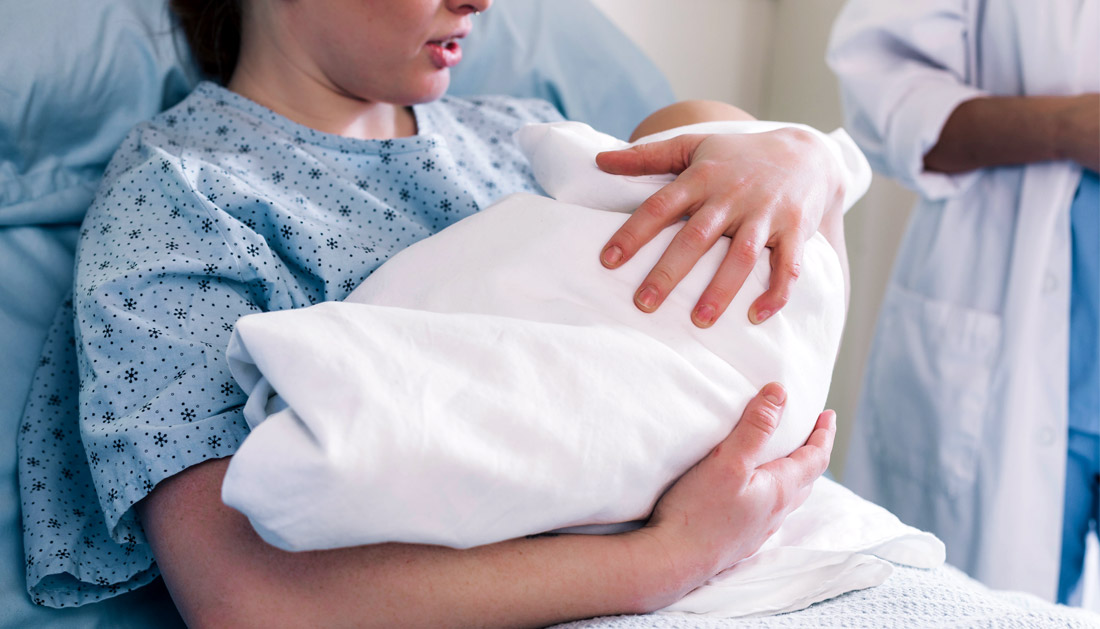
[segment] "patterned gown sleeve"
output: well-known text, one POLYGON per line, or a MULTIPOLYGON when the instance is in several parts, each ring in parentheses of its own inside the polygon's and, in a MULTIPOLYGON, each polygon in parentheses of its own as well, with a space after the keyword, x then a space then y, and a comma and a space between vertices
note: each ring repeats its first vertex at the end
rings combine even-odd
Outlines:
POLYGON ((46 521, 46 527, 27 527, 28 587, 38 603, 63 607, 93 601, 144 585, 158 574, 133 507, 163 479, 203 461, 232 455, 248 432, 240 410, 245 398, 229 374, 223 353, 235 320, 269 302, 273 283, 260 272, 267 249, 264 240, 188 185, 194 177, 218 176, 199 166, 190 172, 185 159, 134 142, 133 149, 139 159, 102 192, 82 227, 73 297, 61 311, 48 340, 47 353, 58 357, 40 368, 24 420, 21 465, 61 482, 31 481, 30 500, 24 490, 24 506, 46 521), (73 397, 79 399, 79 423, 67 411, 73 397), (241 256, 251 255, 259 264, 241 264, 241 256))

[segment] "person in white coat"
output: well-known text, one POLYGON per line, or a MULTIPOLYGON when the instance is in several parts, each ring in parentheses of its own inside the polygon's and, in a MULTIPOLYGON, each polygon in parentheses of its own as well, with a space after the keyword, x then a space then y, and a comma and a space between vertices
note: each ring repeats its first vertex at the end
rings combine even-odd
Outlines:
POLYGON ((844 482, 860 494, 891 509, 905 522, 934 532, 946 542, 949 561, 993 587, 1029 591, 1049 599, 1073 601, 1082 570, 1085 534, 1096 525, 1100 375, 1097 370, 1097 269, 1100 252, 1096 172, 1100 166, 1100 0, 849 0, 834 25, 827 60, 841 83, 847 129, 875 167, 920 193, 885 296, 866 372, 844 482))

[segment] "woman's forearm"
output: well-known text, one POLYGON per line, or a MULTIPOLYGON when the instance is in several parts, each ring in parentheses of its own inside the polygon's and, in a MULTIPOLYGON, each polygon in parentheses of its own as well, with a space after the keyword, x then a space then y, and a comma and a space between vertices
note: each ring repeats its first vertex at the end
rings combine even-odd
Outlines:
POLYGON ((137 509, 163 578, 186 622, 191 626, 538 626, 590 616, 652 611, 671 604, 715 574, 754 553, 804 499, 827 466, 835 432, 835 414, 823 412, 806 443, 784 460, 757 466, 782 414, 787 394, 780 385, 771 382, 749 401, 731 433, 668 489, 657 504, 645 529, 609 536, 568 535, 520 539, 464 550, 422 545, 389 544, 300 553, 283 552, 263 542, 243 515, 225 506, 219 497, 229 459, 204 462, 161 482, 137 509))
POLYGON ((597 615, 651 611, 672 603, 709 575, 693 575, 691 567, 676 566, 647 531, 611 536, 566 535, 515 540, 467 550, 403 544, 385 544, 328 551, 289 553, 262 542, 243 515, 221 504, 219 495, 228 459, 201 464, 163 482, 138 508, 165 580, 185 620, 192 626, 328 626, 352 624, 359 626, 534 626, 597 615))
POLYGON ((1073 160, 1095 171, 1100 155, 1100 98, 1096 93, 1072 96, 982 97, 963 102, 949 116, 936 143, 924 157, 924 169, 935 172, 958 173, 988 167, 1021 165, 1054 160, 1073 160))

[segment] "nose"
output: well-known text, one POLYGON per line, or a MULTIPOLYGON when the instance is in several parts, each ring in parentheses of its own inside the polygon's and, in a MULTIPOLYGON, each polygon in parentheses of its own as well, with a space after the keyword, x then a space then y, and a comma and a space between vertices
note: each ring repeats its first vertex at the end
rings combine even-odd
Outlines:
POLYGON ((450 10, 461 15, 466 15, 472 13, 485 12, 492 4, 493 0, 448 0, 447 3, 450 10))

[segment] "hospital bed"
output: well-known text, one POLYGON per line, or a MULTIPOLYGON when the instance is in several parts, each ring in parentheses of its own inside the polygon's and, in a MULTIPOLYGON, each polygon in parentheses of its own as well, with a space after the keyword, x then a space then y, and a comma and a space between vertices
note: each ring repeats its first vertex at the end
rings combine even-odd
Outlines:
MULTIPOLYGON (((0 3, 0 234, 0 432, 0 627, 167 627, 183 625, 160 581, 134 592, 78 608, 54 609, 34 604, 25 585, 17 468, 16 436, 45 333, 68 290, 79 223, 94 194, 101 171, 129 127, 181 99, 200 78, 179 38, 174 36, 162 0, 39 0, 0 3)), ((547 98, 568 116, 624 138, 645 114, 672 101, 671 90, 654 66, 586 0, 504 0, 482 17, 451 91, 459 93, 506 93, 547 98)), ((733 620, 669 615, 591 619, 565 625, 572 627, 637 627, 970 626, 975 627, 1100 626, 1098 618, 1052 605, 1025 594, 992 592, 950 567, 929 571, 899 567, 883 586, 844 595, 795 613, 765 618, 733 620)))

